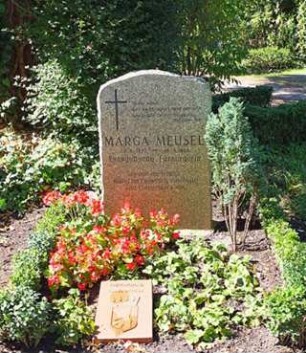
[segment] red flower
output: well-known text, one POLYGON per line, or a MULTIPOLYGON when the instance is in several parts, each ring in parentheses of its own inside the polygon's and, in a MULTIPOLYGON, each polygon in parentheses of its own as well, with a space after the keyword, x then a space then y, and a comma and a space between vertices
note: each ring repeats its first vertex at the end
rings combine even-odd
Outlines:
POLYGON ((129 253, 130 245, 131 242, 127 239, 122 239, 121 244, 121 249, 123 253, 124 254, 125 254, 129 253))
POLYGON ((125 226, 122 228, 122 232, 124 235, 128 235, 130 231, 130 227, 129 226, 125 226))
POLYGON ((114 215, 111 220, 107 217, 101 221, 97 217, 104 212, 101 200, 96 199, 88 192, 81 190, 66 196, 61 196, 61 200, 67 208, 74 207, 72 214, 72 221, 68 225, 59 227, 58 239, 54 250, 50 252, 49 272, 48 285, 57 290, 61 286, 77 286, 81 291, 85 291, 102 278, 106 278, 123 266, 129 271, 133 272, 145 264, 147 259, 160 253, 170 238, 178 239, 180 235, 174 228, 179 219, 178 214, 170 218, 164 210, 151 212, 151 218, 144 219, 139 210, 133 210, 129 204, 125 204, 121 213, 114 215))
POLYGON ((136 266, 137 267, 136 263, 132 262, 130 263, 128 263, 125 265, 127 269, 131 271, 135 270, 136 266))
POLYGON ((137 265, 141 266, 144 265, 145 261, 144 257, 141 255, 136 255, 135 259, 134 259, 137 265))
POLYGON ((82 283, 78 283, 78 285, 77 285, 79 289, 79 290, 84 291, 86 290, 86 284, 82 283))
POLYGON ((62 195, 59 191, 55 190, 47 192, 46 192, 43 197, 42 202, 43 200, 44 205, 49 206, 57 200, 61 198, 62 196, 62 195))
POLYGON ((121 221, 122 221, 120 216, 119 214, 115 214, 112 219, 111 224, 112 225, 116 227, 121 225, 121 221))
POLYGON ((92 282, 97 282, 100 278, 100 274, 96 271, 94 271, 90 273, 90 278, 92 282))
POLYGON ((111 253, 111 252, 107 247, 103 253, 102 257, 105 259, 110 259, 111 253))
POLYGON ((70 265, 76 264, 77 262, 74 255, 72 251, 69 251, 68 256, 68 260, 70 265))
POLYGON ((83 254, 91 249, 85 244, 81 244, 78 248, 77 250, 83 254))
POLYGON ((105 269, 104 267, 101 271, 101 274, 102 276, 106 276, 110 273, 110 269, 109 269, 105 267, 105 269))
POLYGON ((102 201, 98 200, 92 200, 91 205, 91 212, 93 216, 99 215, 104 213, 104 205, 102 201))
POLYGON ((89 198, 89 196, 87 192, 83 190, 80 190, 76 192, 73 195, 73 200, 78 203, 82 204, 86 204, 89 198))
POLYGON ((155 218, 157 215, 157 211, 155 210, 151 210, 150 213, 150 218, 155 218))
POLYGON ((139 208, 135 208, 135 209, 134 213, 137 218, 141 218, 142 217, 141 210, 139 208))
POLYGON ((73 194, 69 194, 71 195, 64 195, 62 198, 63 203, 67 206, 70 207, 74 204, 73 198, 73 194))
POLYGON ((104 227, 100 225, 96 225, 93 227, 93 231, 96 233, 100 234, 104 232, 105 231, 105 227, 104 227))
POLYGON ((172 234, 172 238, 175 239, 179 239, 180 237, 180 233, 179 232, 175 232, 172 234))
POLYGON ((57 286, 60 282, 60 280, 58 276, 56 275, 54 275, 48 278, 48 286, 50 287, 57 286))

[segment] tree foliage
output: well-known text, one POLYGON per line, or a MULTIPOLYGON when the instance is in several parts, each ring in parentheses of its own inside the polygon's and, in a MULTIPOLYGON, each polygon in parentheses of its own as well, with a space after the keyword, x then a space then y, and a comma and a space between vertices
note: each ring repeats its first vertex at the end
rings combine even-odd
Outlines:
MULTIPOLYGON (((127 1, 119 0, 111 1, 55 0, 43 1, 37 0, 32 2, 33 20, 28 23, 26 34, 31 41, 41 64, 32 72, 37 79, 28 87, 27 114, 27 120, 36 124, 42 123, 47 134, 52 133, 61 134, 74 133, 83 129, 88 132, 88 126, 94 130, 97 124, 95 111, 96 97, 99 86, 108 80, 130 71, 141 69, 157 68, 170 70, 174 68, 176 53, 175 49, 176 45, 177 25, 175 20, 176 12, 176 4, 169 0, 155 1, 127 1)), ((92 141, 91 132, 87 138, 92 141)))
POLYGON ((107 1, 95 0, 87 1, 77 0, 73 1, 61 0, 40 1, 36 0, 33 9, 36 19, 30 24, 29 33, 42 61, 49 59, 57 59, 64 68, 73 75, 90 81, 94 80, 100 83, 132 70, 153 68, 170 69, 173 62, 176 30, 176 22, 174 18, 176 14, 176 6, 173 1, 168 0, 154 1, 135 0, 127 1, 121 0, 107 1))
POLYGON ((274 46, 281 48, 288 48, 300 58, 304 60, 305 58, 305 41, 306 5, 305 0, 249 0, 246 5, 245 30, 248 35, 246 39, 249 46, 256 48, 274 46))
POLYGON ((182 39, 179 53, 180 63, 180 71, 184 73, 199 76, 199 75, 208 74, 220 78, 224 77, 228 78, 233 72, 238 72, 239 64, 245 53, 245 48, 241 39, 241 28, 244 10, 243 12, 244 1, 239 0, 194 0, 190 1, 185 1, 181 13, 181 31, 182 39))
POLYGON ((304 62, 306 62, 306 1, 304 1, 299 4, 297 16, 297 43, 296 47, 297 53, 300 59, 304 62))

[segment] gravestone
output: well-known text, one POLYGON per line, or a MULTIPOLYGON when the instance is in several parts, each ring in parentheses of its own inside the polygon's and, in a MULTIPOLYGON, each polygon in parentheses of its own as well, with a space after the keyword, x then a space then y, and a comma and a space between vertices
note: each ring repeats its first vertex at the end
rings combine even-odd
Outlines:
POLYGON ((108 82, 100 87, 98 98, 102 188, 106 211, 112 214, 118 212, 126 201, 130 202, 131 206, 139 208, 147 215, 150 210, 163 208, 171 215, 178 213, 181 217, 180 227, 186 229, 211 229, 211 198, 209 165, 204 138, 206 119, 211 110, 211 93, 208 85, 204 80, 192 77, 181 76, 157 70, 146 70, 128 74, 108 82))
POLYGON ((149 280, 135 280, 131 281, 125 280, 119 281, 106 281, 101 283, 99 295, 97 311, 95 320, 98 331, 96 338, 99 341, 105 343, 118 340, 128 340, 140 342, 148 342, 152 341, 153 334, 152 313, 153 309, 152 305, 152 282, 149 280))

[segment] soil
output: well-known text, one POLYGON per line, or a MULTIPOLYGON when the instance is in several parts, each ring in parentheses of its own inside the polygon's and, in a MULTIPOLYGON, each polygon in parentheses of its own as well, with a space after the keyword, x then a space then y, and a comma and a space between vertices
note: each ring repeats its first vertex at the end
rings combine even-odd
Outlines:
POLYGON ((22 219, 16 219, 13 217, 7 217, 7 215, 0 215, 0 288, 4 286, 8 281, 11 272, 12 260, 13 256, 19 251, 23 249, 27 246, 27 241, 30 234, 37 221, 41 216, 45 210, 42 208, 40 209, 36 209, 29 213, 25 215, 22 219))

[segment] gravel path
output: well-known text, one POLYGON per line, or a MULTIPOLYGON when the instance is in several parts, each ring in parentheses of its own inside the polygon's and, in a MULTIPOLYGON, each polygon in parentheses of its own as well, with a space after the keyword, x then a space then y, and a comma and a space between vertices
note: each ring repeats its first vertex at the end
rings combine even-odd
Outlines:
POLYGON ((306 100, 306 70, 305 73, 277 75, 261 76, 245 76, 237 77, 238 83, 226 82, 224 89, 225 91, 229 91, 241 88, 248 87, 254 87, 257 85, 268 85, 273 87, 272 105, 278 105, 283 103, 301 100, 306 100))

